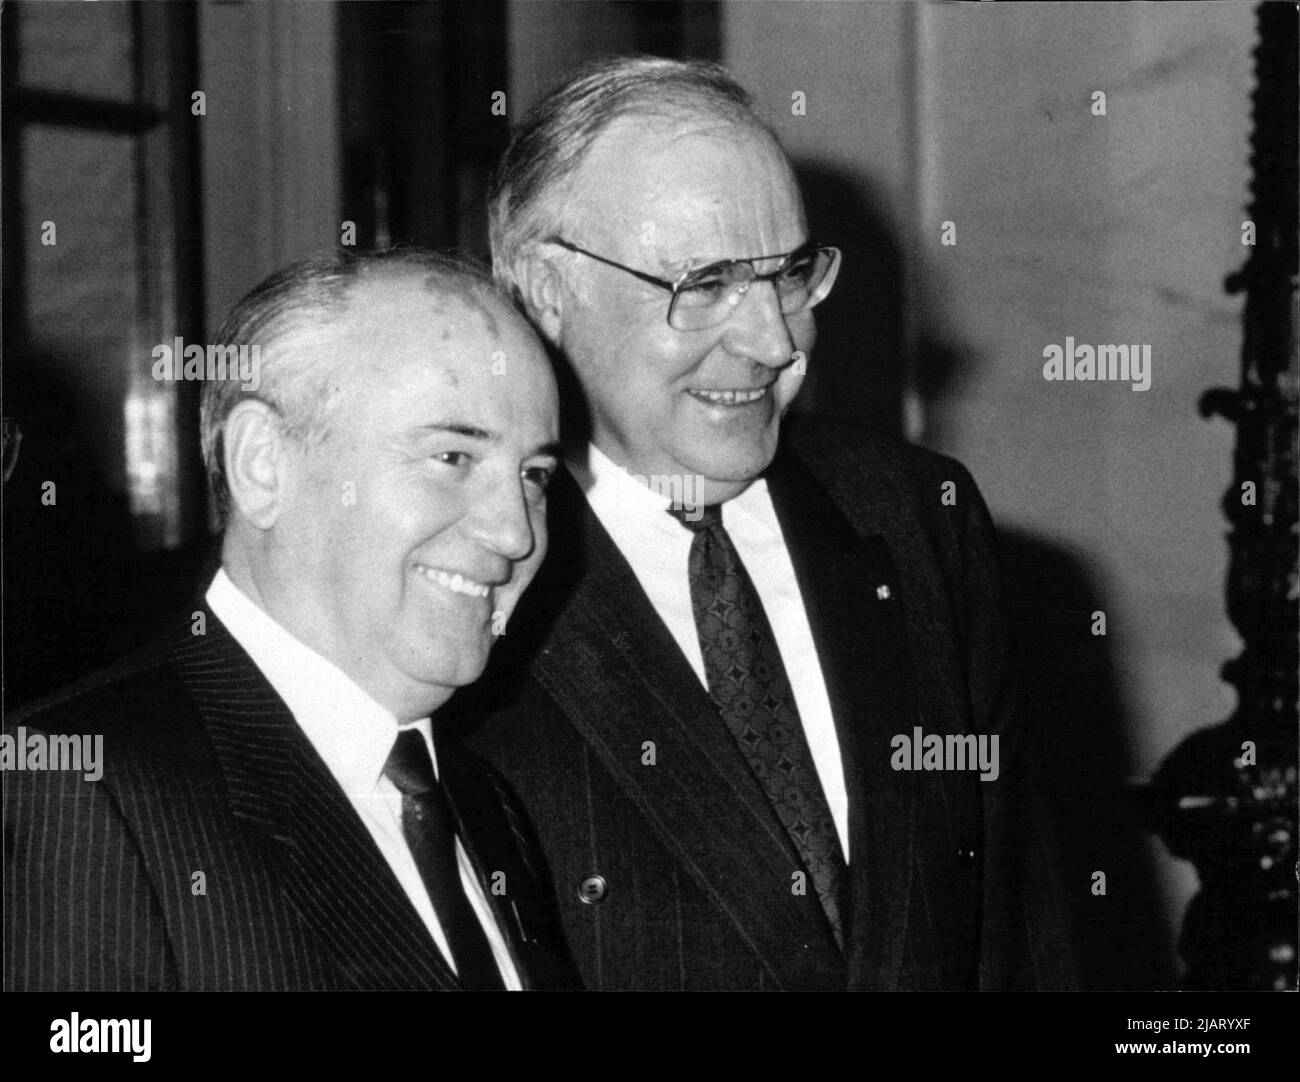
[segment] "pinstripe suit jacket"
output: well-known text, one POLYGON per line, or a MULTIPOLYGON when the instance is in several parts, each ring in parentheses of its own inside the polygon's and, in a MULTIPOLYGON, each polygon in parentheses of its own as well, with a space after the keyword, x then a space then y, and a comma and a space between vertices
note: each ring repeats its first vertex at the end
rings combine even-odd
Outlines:
POLYGON ((831 701, 848 787, 852 863, 846 951, 839 950, 813 891, 800 898, 790 888, 801 858, 702 687, 624 559, 570 478, 552 487, 550 555, 471 701, 463 701, 471 744, 502 772, 535 822, 552 871, 566 933, 588 988, 942 989, 1070 987, 1073 970, 1053 873, 1054 857, 1024 751, 1024 719, 1014 707, 991 524, 975 484, 959 463, 894 440, 819 423, 815 430, 787 431, 767 480, 792 558, 831 701), (1001 777, 981 783, 976 772, 902 772, 891 769, 891 737, 931 732, 999 735, 1001 777), (603 898, 580 897, 579 884, 597 874, 606 881, 603 898), (954 504, 943 503, 944 482, 953 482, 954 504))
MULTIPOLYGON (((6 721, 5 731, 104 735, 104 777, 92 783, 70 772, 6 772, 3 782, 5 989, 134 990, 456 989, 458 983, 362 822, 287 708, 240 646, 209 610, 205 636, 192 636, 188 622, 153 647, 6 721), (203 872, 205 893, 196 893, 195 872, 203 872)), ((497 898, 486 888, 526 988, 563 987, 577 983, 559 938, 541 864, 530 855, 526 828, 489 770, 440 740, 439 769, 459 820, 459 834, 481 876, 504 870, 506 894, 497 898)))

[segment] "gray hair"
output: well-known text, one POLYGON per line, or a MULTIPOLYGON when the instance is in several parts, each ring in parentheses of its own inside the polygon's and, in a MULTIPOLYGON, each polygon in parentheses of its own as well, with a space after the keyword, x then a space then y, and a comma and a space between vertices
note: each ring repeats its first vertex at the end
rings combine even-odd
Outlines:
POLYGON ((719 64, 636 56, 602 59, 586 64, 532 108, 515 134, 493 178, 489 192, 490 237, 494 274, 509 288, 518 292, 517 263, 527 247, 560 230, 557 214, 561 194, 601 132, 615 119, 631 115, 671 118, 700 116, 759 128, 776 139, 769 125, 756 113, 752 96, 719 64))
POLYGON ((200 413, 200 437, 205 468, 222 524, 228 519, 230 494, 224 467, 223 428, 228 415, 243 398, 254 398, 272 405, 281 416, 286 434, 305 445, 318 441, 328 433, 330 389, 338 372, 306 356, 267 349, 306 327, 333 324, 349 311, 348 295, 360 283, 384 274, 422 276, 430 291, 468 292, 511 303, 482 267, 458 257, 411 246, 371 252, 356 252, 342 249, 296 261, 271 274, 237 302, 215 332, 212 344, 219 347, 259 346, 260 378, 256 391, 250 391, 235 379, 209 379, 202 386, 200 413))

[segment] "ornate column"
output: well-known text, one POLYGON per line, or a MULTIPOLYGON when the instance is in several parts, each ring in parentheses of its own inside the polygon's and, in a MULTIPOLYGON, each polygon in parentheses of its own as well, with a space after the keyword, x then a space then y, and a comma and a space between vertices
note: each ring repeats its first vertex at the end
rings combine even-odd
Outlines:
POLYGON ((1226 722, 1195 732, 1167 757, 1146 792, 1151 821, 1173 853, 1195 864, 1202 887, 1188 908, 1179 943, 1189 989, 1296 989, 1297 981, 1297 600, 1297 367, 1295 323, 1297 287, 1297 13, 1292 3, 1259 4, 1251 163, 1253 172, 1248 220, 1254 223, 1256 240, 1244 267, 1225 282, 1229 293, 1245 292, 1242 380, 1239 390, 1213 389, 1201 398, 1202 415, 1221 415, 1238 426, 1233 481, 1222 502, 1231 526, 1226 608, 1245 643, 1242 653, 1224 666, 1223 676, 1238 691, 1238 708, 1226 722))

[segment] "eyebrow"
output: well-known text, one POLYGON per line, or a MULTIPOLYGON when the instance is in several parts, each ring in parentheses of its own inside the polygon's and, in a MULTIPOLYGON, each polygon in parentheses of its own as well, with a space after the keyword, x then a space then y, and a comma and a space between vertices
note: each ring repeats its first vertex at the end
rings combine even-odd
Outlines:
MULTIPOLYGON (((495 433, 476 425, 462 422, 451 421, 449 422, 437 422, 419 426, 415 430, 421 434, 441 432, 454 434, 478 441, 497 444, 501 439, 500 433, 495 433)), ((562 444, 558 441, 550 441, 537 447, 528 453, 527 457, 542 455, 559 459, 563 457, 562 444)))
POLYGON ((816 243, 809 237, 795 247, 785 252, 744 257, 727 257, 699 262, 691 262, 695 257, 688 257, 681 263, 682 269, 675 270, 670 266, 666 268, 677 276, 717 266, 735 262, 757 262, 788 257, 816 247, 816 243))
POLYGON ((446 432, 485 442, 498 442, 501 438, 499 434, 491 432, 479 426, 463 422, 449 421, 447 422, 435 422, 419 426, 414 430, 420 433, 446 432))

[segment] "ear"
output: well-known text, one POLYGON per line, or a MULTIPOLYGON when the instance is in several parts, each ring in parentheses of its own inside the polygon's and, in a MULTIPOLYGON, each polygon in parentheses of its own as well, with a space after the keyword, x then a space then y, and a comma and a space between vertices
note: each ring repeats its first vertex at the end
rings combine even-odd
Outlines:
POLYGON ((541 246, 535 245, 518 259, 514 275, 525 310, 536 327, 546 338, 552 346, 558 346, 566 297, 566 286, 555 256, 542 253, 541 246))
POLYGON ((232 509, 259 529, 269 529, 275 524, 285 504, 291 465, 288 454, 288 443, 278 415, 272 407, 258 399, 242 399, 230 412, 223 425, 223 462, 232 509))

